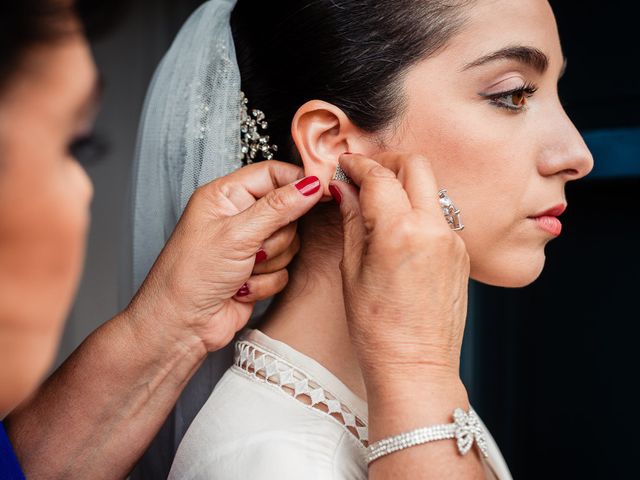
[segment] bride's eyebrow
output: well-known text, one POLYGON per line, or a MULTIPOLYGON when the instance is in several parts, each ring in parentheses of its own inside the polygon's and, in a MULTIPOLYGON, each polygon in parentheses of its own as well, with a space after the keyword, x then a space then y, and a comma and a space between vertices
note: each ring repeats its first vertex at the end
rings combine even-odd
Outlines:
POLYGON ((510 46, 485 55, 465 65, 461 70, 464 71, 476 67, 484 65, 491 62, 503 60, 514 60, 521 63, 526 66, 532 68, 539 73, 543 74, 547 71, 549 64, 549 59, 547 55, 537 48, 525 46, 510 46))

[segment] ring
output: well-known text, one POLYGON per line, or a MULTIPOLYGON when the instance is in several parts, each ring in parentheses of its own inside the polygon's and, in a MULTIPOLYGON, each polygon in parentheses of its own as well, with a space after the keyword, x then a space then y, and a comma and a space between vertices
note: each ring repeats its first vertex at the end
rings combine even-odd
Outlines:
POLYGON ((439 198, 439 202, 446 220, 452 230, 457 231, 464 229, 464 226, 461 221, 460 216, 460 210, 456 209, 456 208, 450 198, 448 197, 446 189, 441 189, 438 193, 439 198))

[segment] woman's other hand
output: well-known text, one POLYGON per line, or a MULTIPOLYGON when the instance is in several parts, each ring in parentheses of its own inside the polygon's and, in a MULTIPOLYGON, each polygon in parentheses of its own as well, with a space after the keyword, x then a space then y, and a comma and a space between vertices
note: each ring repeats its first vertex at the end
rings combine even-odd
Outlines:
POLYGON ((389 434, 434 423, 449 423, 454 407, 468 408, 468 399, 459 375, 459 362, 467 308, 470 262, 463 240, 450 228, 442 213, 438 198, 439 189, 428 160, 418 155, 384 153, 373 158, 351 154, 341 155, 340 166, 359 188, 339 181, 332 181, 330 187, 340 205, 344 223, 344 254, 341 266, 346 311, 350 334, 358 355, 365 381, 370 409, 379 412, 378 420, 370 425, 370 436, 372 441, 389 434), (421 394, 420 405, 430 405, 420 417, 416 410, 416 393, 421 394), (381 416, 390 413, 389 422, 383 422, 381 416))
POLYGON ((299 249, 299 240, 296 231, 296 220, 312 208, 322 197, 319 180, 315 177, 303 177, 302 169, 294 165, 276 161, 265 161, 248 166, 199 188, 190 199, 178 224, 145 281, 127 309, 134 321, 158 321, 156 328, 177 329, 181 338, 184 331, 193 332, 209 352, 224 347, 248 321, 256 301, 270 297, 283 289, 288 281, 287 266, 299 249))

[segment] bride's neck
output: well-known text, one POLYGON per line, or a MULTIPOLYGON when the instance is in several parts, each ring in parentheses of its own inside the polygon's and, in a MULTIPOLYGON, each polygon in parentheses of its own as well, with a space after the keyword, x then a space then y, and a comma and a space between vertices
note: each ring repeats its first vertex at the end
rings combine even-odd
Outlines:
POLYGON ((341 216, 334 202, 320 204, 299 222, 301 249, 296 259, 289 268, 289 283, 286 288, 274 301, 265 315, 259 329, 269 336, 283 342, 317 361, 334 374, 356 394, 366 400, 366 393, 360 369, 349 339, 344 308, 341 277, 339 266, 343 249, 341 216))

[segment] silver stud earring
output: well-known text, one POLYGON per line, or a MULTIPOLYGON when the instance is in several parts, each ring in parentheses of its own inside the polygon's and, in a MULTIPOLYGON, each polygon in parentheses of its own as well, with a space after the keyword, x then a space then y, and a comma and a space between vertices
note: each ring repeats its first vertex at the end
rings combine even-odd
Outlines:
POLYGON ((333 180, 338 180, 349 184, 353 184, 353 182, 350 177, 348 177, 342 168, 338 165, 335 173, 332 179, 333 180))

